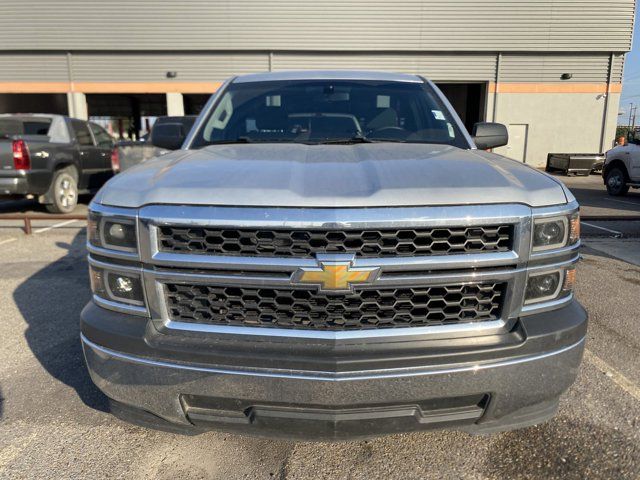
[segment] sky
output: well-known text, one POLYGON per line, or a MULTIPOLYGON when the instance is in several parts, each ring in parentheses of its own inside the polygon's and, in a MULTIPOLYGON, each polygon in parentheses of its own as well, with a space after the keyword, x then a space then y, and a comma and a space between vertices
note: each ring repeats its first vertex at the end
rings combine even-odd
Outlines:
POLYGON ((620 103, 620 111, 624 113, 618 117, 618 123, 626 125, 628 123, 629 107, 630 102, 640 105, 640 37, 638 16, 638 10, 636 10, 636 20, 634 28, 632 51, 628 53, 625 60, 623 80, 623 88, 620 103))

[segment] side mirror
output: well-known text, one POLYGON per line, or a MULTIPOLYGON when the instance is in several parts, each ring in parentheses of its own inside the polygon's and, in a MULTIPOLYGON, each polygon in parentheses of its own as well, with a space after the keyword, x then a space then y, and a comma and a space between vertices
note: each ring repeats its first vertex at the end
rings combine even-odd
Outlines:
POLYGON ((152 127, 150 138, 150 143, 157 147, 170 150, 175 150, 180 149, 186 138, 186 133, 183 128, 183 125, 176 123, 167 123, 152 127))
POLYGON ((479 122, 474 125, 472 133, 473 140, 478 149, 488 149, 503 146, 508 144, 508 132, 506 126, 500 123, 484 122, 479 122))

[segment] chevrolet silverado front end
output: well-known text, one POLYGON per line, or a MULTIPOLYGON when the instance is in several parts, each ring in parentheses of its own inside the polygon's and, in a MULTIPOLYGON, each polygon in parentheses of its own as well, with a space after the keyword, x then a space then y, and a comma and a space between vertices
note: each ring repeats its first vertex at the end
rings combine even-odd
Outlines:
MULTIPOLYGON (((555 413, 560 395, 574 382, 584 349, 587 315, 572 295, 580 244, 578 206, 570 192, 553 178, 512 160, 478 149, 441 93, 429 82, 417 76, 362 72, 288 72, 238 77, 226 83, 207 105, 182 149, 134 168, 108 182, 91 204, 88 243, 93 299, 82 313, 82 341, 92 380, 111 399, 114 412, 139 423, 194 433, 210 428, 297 438, 350 438, 432 428, 453 428, 482 433, 520 427, 546 420, 555 413)), ((497 146, 501 140, 479 135, 476 131, 477 146, 497 146)), ((501 132, 489 125, 484 132, 501 132)))

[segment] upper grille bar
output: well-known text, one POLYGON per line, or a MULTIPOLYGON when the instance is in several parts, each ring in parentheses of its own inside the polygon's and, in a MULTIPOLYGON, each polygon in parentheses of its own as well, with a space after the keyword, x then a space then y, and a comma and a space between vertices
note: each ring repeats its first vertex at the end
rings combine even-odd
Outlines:
POLYGON ((199 253, 167 251, 161 245, 162 230, 166 227, 253 231, 311 231, 316 232, 393 231, 430 231, 477 227, 503 226, 509 230, 510 246, 489 251, 447 253, 442 251, 421 252, 405 255, 354 256, 359 267, 379 266, 388 271, 413 270, 417 269, 434 270, 495 267, 500 266, 522 266, 529 255, 531 208, 523 205, 509 205, 457 206, 344 209, 318 208, 272 208, 150 205, 139 209, 140 256, 143 263, 167 267, 210 269, 270 271, 290 271, 295 268, 315 266, 315 256, 290 256, 199 253))

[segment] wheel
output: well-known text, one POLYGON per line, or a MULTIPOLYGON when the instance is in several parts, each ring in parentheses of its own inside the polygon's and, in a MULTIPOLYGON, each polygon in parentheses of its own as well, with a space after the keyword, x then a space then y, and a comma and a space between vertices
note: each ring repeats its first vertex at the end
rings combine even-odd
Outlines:
POLYGON ((629 191, 629 186, 625 183, 627 182, 626 173, 622 169, 618 167, 614 167, 609 170, 606 175, 606 187, 609 195, 616 196, 621 196, 625 195, 629 191))
POLYGON ((73 168, 68 167, 55 172, 51 187, 49 196, 52 203, 46 205, 46 209, 52 213, 71 213, 75 208, 78 201, 78 197, 77 174, 73 168))

